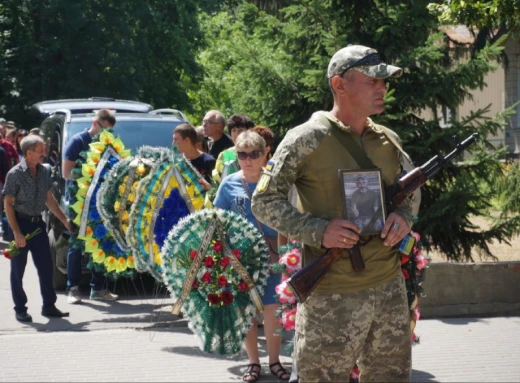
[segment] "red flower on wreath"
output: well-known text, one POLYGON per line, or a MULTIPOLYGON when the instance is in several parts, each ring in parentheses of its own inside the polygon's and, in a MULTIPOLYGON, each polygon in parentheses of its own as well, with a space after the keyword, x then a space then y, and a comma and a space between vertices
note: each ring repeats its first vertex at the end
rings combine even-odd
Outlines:
POLYGON ((190 252, 190 256, 191 260, 194 260, 197 254, 197 251, 194 250, 190 252))
POLYGON ((213 244, 213 248, 216 253, 221 253, 223 248, 222 243, 218 241, 217 241, 213 244))
POLYGON ((241 255, 241 252, 237 249, 233 249, 232 251, 236 258, 239 259, 240 259, 241 255))
POLYGON ((192 284, 192 289, 197 289, 199 285, 199 281, 196 279, 195 279, 192 284))
POLYGON ((224 305, 229 305, 233 302, 234 298, 232 293, 229 291, 225 291, 221 293, 221 297, 220 297, 224 305))
POLYGON ((205 272, 202 276, 201 281, 207 284, 211 283, 212 279, 212 277, 210 273, 209 272, 205 272))
POLYGON ((219 263, 222 268, 224 268, 228 267, 229 263, 230 262, 228 257, 225 257, 221 259, 219 263))
POLYGON ((212 268, 215 264, 215 263, 212 257, 210 256, 205 257, 204 266, 208 268, 212 268))
POLYGON ((248 289, 248 285, 243 281, 242 281, 238 284, 237 288, 238 286, 239 291, 246 291, 248 289))
POLYGON ((227 278, 223 275, 222 275, 217 278, 217 282, 219 286, 224 287, 228 284, 227 278))
POLYGON ((211 293, 207 295, 207 296, 209 303, 215 305, 220 303, 220 299, 219 295, 212 293, 211 293))

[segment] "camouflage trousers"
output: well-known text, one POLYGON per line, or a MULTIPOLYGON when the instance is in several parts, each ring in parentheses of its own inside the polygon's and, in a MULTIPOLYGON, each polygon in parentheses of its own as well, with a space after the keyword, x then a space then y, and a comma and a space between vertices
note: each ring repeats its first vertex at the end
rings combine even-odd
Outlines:
POLYGON ((404 279, 400 272, 399 275, 383 285, 362 291, 347 294, 315 295, 309 297, 305 303, 298 306, 296 322, 295 351, 296 366, 301 382, 348 382, 351 370, 357 362, 361 373, 360 382, 397 382, 410 381, 411 373, 411 339, 409 310, 404 279))

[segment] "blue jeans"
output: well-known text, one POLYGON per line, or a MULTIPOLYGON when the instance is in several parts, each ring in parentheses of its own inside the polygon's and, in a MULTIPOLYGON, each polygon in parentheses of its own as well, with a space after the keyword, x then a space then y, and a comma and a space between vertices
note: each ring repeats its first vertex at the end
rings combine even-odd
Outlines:
MULTIPOLYGON (((16 313, 23 313, 27 312, 27 297, 23 288, 23 279, 29 251, 30 251, 39 277, 40 289, 43 300, 42 311, 54 308, 57 298, 52 284, 53 268, 48 236, 46 230, 45 223, 41 220, 38 222, 32 222, 23 218, 17 217, 17 221, 20 229, 23 235, 28 235, 40 227, 41 231, 39 234, 27 241, 27 245, 20 249, 19 255, 12 258, 11 265, 10 281, 13 300, 15 305, 14 309, 16 313)), ((9 226, 9 240, 14 240, 14 234, 9 226)))
MULTIPOLYGON (((67 258, 67 292, 73 287, 77 287, 81 279, 82 273, 82 265, 83 249, 74 249, 71 247, 69 247, 67 258)), ((103 273, 91 271, 91 278, 90 285, 92 290, 99 291, 103 289, 106 279, 103 273)))

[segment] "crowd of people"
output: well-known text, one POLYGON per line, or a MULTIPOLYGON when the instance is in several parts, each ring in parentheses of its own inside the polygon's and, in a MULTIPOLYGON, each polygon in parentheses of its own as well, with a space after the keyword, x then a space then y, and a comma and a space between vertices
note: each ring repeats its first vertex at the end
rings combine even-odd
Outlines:
MULTIPOLYGON (((330 60, 326 75, 335 101, 330 112, 315 112, 307 122, 290 130, 274 152, 275 135, 268 127, 255 125, 251 118, 243 114, 235 114, 226 119, 221 111, 211 110, 204 115, 201 126, 195 127, 188 123, 177 126, 172 133, 172 144, 203 176, 201 182, 207 191, 207 207, 228 210, 241 215, 258 228, 269 247, 272 263, 277 262, 277 247, 284 237, 303 243, 304 265, 320 257, 330 248, 339 248, 343 253, 307 300, 298 305, 293 372, 297 371, 300 381, 348 381, 351 369, 358 365, 363 381, 409 381, 411 372, 411 339, 409 310, 404 279, 400 269, 400 260, 396 246, 410 231, 412 220, 411 200, 389 212, 377 235, 363 235, 360 227, 343 215, 341 192, 338 177, 339 169, 360 169, 362 161, 380 169, 385 184, 391 184, 403 171, 403 151, 396 133, 374 122, 369 118, 384 111, 385 78, 401 76, 403 69, 384 63, 374 49, 353 44, 340 50, 330 60), (358 273, 351 268, 348 250, 359 245, 366 269, 358 273), (291 201, 291 195, 296 195, 298 202, 291 201), (366 159, 359 160, 360 149, 366 159)), ((47 236, 44 232, 26 242, 24 236, 38 227, 44 227, 40 215, 46 205, 70 229, 70 223, 50 192, 50 176, 41 164, 45 154, 45 141, 36 133, 13 130, 14 126, 3 121, 1 133, 0 150, 4 203, 9 223, 9 238, 13 238, 24 253, 11 261, 11 281, 16 317, 19 321, 31 321, 26 306, 27 300, 21 283, 27 258, 27 250, 31 251, 39 275, 43 300, 42 315, 60 317, 69 315, 55 308, 56 296, 52 287, 52 269, 47 236)), ((281 380, 295 379, 279 360, 281 340, 279 323, 275 313, 279 305, 274 288, 280 283, 280 274, 271 274, 262 298, 265 309, 263 315, 270 372, 281 380)), ((116 116, 106 109, 95 114, 91 127, 70 138, 64 153, 63 174, 67 181, 79 155, 102 129, 116 127, 116 116)), ((255 322, 243 341, 249 362, 243 380, 249 382, 258 380, 262 371, 259 357, 257 327, 255 322)), ((81 269, 82 249, 70 248, 68 256, 68 303, 81 303, 78 286, 81 269)), ((112 301, 119 297, 106 290, 104 276, 93 271, 90 298, 112 301)), ((355 209, 359 216, 363 215, 364 203, 359 199, 355 209)), ((363 177, 359 177, 358 188, 363 189, 363 177)))

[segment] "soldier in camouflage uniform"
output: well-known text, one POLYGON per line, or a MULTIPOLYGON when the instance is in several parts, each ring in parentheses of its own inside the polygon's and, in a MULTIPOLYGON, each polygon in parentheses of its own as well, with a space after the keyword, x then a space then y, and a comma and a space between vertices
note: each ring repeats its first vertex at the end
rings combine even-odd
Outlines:
POLYGON ((411 370, 411 346, 408 307, 404 280, 401 273, 398 252, 395 247, 410 230, 412 218, 410 199, 388 215, 380 236, 359 236, 360 229, 352 222, 342 218, 342 200, 338 174, 338 169, 360 169, 355 159, 331 129, 336 129, 337 134, 350 136, 376 167, 380 168, 385 185, 393 183, 402 172, 402 150, 396 134, 387 128, 373 123, 369 116, 380 113, 385 109, 383 99, 387 90, 384 79, 401 75, 403 69, 383 63, 375 49, 359 46, 349 46, 336 52, 329 63, 328 78, 334 97, 334 106, 331 112, 315 112, 309 121, 289 131, 266 167, 253 196, 253 212, 259 220, 287 236, 301 240, 304 244, 304 265, 323 255, 327 248, 343 248, 343 256, 335 262, 305 303, 299 305, 296 324, 295 359, 301 382, 320 381, 348 381, 350 371, 358 360, 362 381, 409 381, 411 370), (353 271, 347 250, 359 242, 366 269, 361 272, 353 271), (299 198, 297 210, 286 199, 292 184, 297 188, 299 198))

